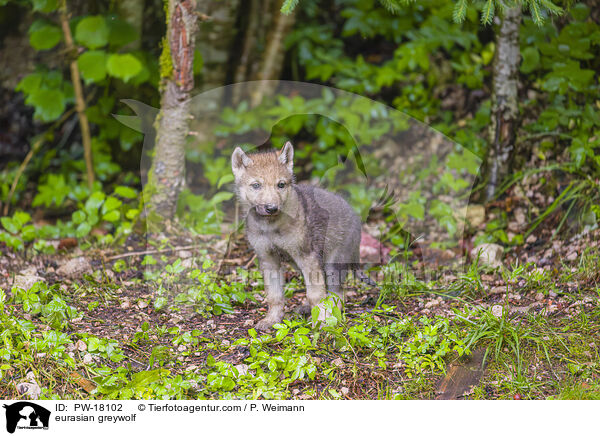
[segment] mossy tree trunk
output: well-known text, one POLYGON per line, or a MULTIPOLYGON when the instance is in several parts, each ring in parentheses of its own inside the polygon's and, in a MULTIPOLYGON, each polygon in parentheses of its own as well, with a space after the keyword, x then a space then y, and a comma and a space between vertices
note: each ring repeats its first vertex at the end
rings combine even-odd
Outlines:
POLYGON ((178 197, 185 184, 185 143, 189 128, 190 110, 190 94, 194 86, 193 64, 197 23, 196 2, 192 0, 168 0, 166 4, 167 26, 166 36, 163 40, 163 49, 160 60, 161 76, 161 108, 155 124, 157 134, 154 158, 150 174, 148 192, 150 196, 148 204, 152 212, 163 218, 170 219, 174 217, 178 197))
POLYGON ((501 17, 501 24, 497 27, 496 38, 496 50, 493 68, 493 86, 491 120, 489 132, 489 150, 486 164, 488 182, 486 192, 487 199, 491 200, 496 194, 500 183, 509 175, 516 156, 515 137, 518 118, 518 79, 520 55, 519 40, 519 29, 521 21, 521 5, 506 9, 501 17))

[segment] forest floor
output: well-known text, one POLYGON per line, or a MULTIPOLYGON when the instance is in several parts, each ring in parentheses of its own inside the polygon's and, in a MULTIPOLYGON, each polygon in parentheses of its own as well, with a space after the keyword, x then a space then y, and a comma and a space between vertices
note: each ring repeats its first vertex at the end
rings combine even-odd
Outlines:
MULTIPOLYGON (((519 247, 509 249, 495 267, 470 264, 463 273, 427 282, 405 273, 401 282, 382 284, 375 288, 362 285, 348 289, 344 313, 330 318, 320 329, 312 329, 310 321, 292 313, 302 300, 302 285, 296 273, 288 276, 288 319, 267 335, 252 328, 265 312, 256 261, 241 236, 230 240, 205 238, 194 241, 184 238, 154 247, 132 237, 122 250, 92 247, 82 250, 66 241, 60 255, 16 255, 4 248, 0 263, 0 288, 7 290, 2 313, 4 344, 0 398, 164 398, 333 399, 487 399, 600 398, 600 231, 596 230, 565 240, 552 240, 551 228, 545 227, 519 247)), ((420 260, 410 259, 411 267, 420 260)))

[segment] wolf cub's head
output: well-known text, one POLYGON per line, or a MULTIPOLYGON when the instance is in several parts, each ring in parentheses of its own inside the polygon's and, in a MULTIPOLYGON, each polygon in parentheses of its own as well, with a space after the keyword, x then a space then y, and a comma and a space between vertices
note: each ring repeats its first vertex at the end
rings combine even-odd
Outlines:
POLYGON ((238 146, 232 154, 232 168, 240 202, 255 210, 260 216, 275 216, 280 213, 285 204, 294 181, 293 172, 293 145, 288 141, 280 151, 262 152, 247 154, 238 146))

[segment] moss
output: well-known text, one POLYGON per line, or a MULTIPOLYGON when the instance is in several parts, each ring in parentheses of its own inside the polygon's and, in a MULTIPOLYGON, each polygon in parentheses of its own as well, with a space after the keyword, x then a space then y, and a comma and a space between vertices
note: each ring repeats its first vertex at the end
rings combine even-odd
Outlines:
POLYGON ((167 34, 162 38, 161 45, 161 54, 159 60, 159 70, 161 79, 167 78, 171 78, 173 73, 173 66, 171 53, 170 49, 170 45, 168 39, 168 35, 170 28, 170 15, 169 0, 163 0, 163 7, 165 15, 166 30, 167 34))
POLYGON ((171 78, 173 74, 173 67, 172 58, 171 54, 170 47, 167 37, 163 37, 161 44, 162 46, 161 54, 159 60, 159 67, 160 75, 161 79, 167 78, 171 78))

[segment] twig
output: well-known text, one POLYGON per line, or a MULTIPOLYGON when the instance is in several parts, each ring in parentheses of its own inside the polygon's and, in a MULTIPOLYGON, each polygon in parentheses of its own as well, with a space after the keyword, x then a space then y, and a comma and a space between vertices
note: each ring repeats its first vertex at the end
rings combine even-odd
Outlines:
POLYGON ((250 260, 248 261, 244 267, 244 269, 248 269, 251 264, 253 263, 256 258, 256 254, 254 253, 250 260))
POLYGON ((221 269, 226 258, 227 259, 228 258, 231 250, 231 242, 232 236, 237 232, 231 232, 228 237, 228 240, 225 253, 221 259, 220 259, 216 272, 217 275, 220 274, 221 269))
MULTIPOLYGON (((92 160, 91 139, 90 129, 88 119, 85 112, 86 105, 82 87, 81 80, 76 57, 73 57, 70 62, 71 78, 73 84, 76 101, 76 108, 78 115, 82 136, 82 140, 84 151, 84 157, 86 165, 88 188, 92 191, 95 176, 94 173, 92 160)), ((62 0, 60 18, 66 46, 68 51, 73 54, 76 50, 69 25, 67 10, 66 0, 62 0)))
POLYGON ((4 206, 3 213, 4 216, 7 216, 9 210, 10 202, 17 186, 20 178, 30 160, 44 142, 44 136, 42 135, 35 140, 30 150, 26 156, 24 160, 19 167, 8 194, 6 202, 4 206))
POLYGON ((200 21, 210 21, 214 18, 213 17, 203 13, 199 12, 194 12, 200 21))
POLYGON ((125 253, 108 257, 106 260, 112 260, 121 258, 151 254, 156 254, 175 251, 180 251, 187 250, 197 247, 194 245, 187 246, 183 246, 164 249, 158 250, 148 250, 136 252, 125 253))

